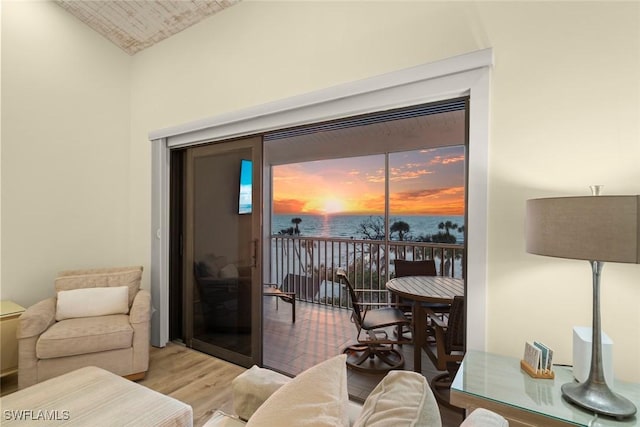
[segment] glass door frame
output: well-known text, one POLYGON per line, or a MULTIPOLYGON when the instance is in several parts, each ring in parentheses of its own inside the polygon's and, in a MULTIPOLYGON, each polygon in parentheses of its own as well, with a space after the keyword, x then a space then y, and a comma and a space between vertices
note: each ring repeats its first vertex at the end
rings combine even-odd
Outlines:
POLYGON ((244 139, 206 144, 188 148, 185 153, 183 182, 184 186, 183 232, 184 238, 182 262, 183 314, 183 334, 186 345, 245 367, 249 367, 262 362, 262 261, 260 249, 262 192, 261 188, 262 168, 262 137, 258 136, 244 139), (251 238, 248 242, 251 260, 250 271, 250 308, 251 351, 249 355, 242 354, 226 348, 201 340, 194 336, 193 306, 194 292, 192 284, 195 280, 194 272, 195 250, 193 244, 195 240, 194 199, 195 180, 193 171, 196 157, 201 157, 228 154, 237 151, 250 151, 253 164, 252 177, 252 189, 253 209, 251 215, 251 238))

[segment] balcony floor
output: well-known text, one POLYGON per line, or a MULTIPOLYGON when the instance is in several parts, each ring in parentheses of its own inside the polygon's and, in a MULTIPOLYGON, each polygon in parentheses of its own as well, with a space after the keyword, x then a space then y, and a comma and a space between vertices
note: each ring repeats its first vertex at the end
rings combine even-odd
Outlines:
MULTIPOLYGON (((264 335, 263 362, 266 367, 291 375, 295 375, 312 366, 337 354, 341 354, 344 348, 355 341, 356 327, 350 320, 350 310, 336 308, 298 301, 296 303, 296 324, 291 323, 291 305, 272 297, 264 297, 264 335)), ((384 375, 360 373, 349 369, 348 374, 348 385, 349 393, 353 398, 364 400, 384 375)), ((454 411, 441 405, 441 413, 444 426, 458 426, 462 420, 462 416, 454 411)), ((436 370, 427 355, 422 352, 422 374, 429 380, 440 372, 436 370)), ((402 345, 401 349, 405 357, 405 369, 413 370, 413 345, 402 345)))

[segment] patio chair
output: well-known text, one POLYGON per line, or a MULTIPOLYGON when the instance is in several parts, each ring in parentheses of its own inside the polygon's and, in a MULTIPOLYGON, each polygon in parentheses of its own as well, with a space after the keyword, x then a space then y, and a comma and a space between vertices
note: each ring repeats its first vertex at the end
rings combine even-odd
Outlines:
POLYGON ((263 296, 272 296, 276 297, 276 310, 278 310, 278 300, 280 299, 292 305, 292 323, 295 323, 296 316, 295 312, 296 304, 296 293, 294 292, 283 291, 277 284, 263 284, 263 296))
POLYGON ((401 337, 394 339, 390 338, 385 328, 390 327, 396 328, 401 327, 409 327, 411 323, 405 316, 402 311, 395 307, 387 307, 370 309, 358 300, 357 294, 345 272, 339 269, 336 274, 337 278, 345 283, 348 289, 352 304, 352 320, 355 324, 357 329, 357 343, 346 347, 343 353, 347 354, 347 366, 351 368, 362 372, 381 373, 404 367, 404 356, 394 346, 398 344, 408 343, 412 342, 401 337))
MULTIPOLYGON (((436 265, 434 259, 414 261, 395 259, 394 261, 395 277, 420 276, 437 276, 436 265)), ((422 303, 423 307, 428 308, 442 319, 443 314, 448 313, 450 308, 450 304, 436 303, 430 303, 426 302, 422 303)), ((407 301, 400 301, 401 308, 409 319, 410 318, 412 309, 411 302, 407 303, 407 301)), ((427 332, 427 337, 433 337, 433 331, 430 327, 427 332)), ((406 330, 402 330, 403 334, 409 332, 406 330)))
POLYGON ((436 376, 430 382, 431 387, 437 399, 447 406, 452 407, 442 390, 448 391, 462 361, 465 353, 465 298, 461 296, 455 296, 448 315, 446 322, 438 317, 435 312, 428 309, 426 310, 430 318, 431 326, 435 334, 435 343, 428 343, 425 347, 427 355, 433 363, 437 370, 446 372, 436 376))
POLYGON ((287 292, 291 292, 295 293, 298 299, 304 301, 313 301, 316 297, 319 291, 320 285, 320 280, 318 275, 310 275, 287 273, 284 278, 280 289, 287 292))
POLYGON ((395 275, 396 277, 417 276, 437 276, 435 261, 431 259, 427 260, 412 261, 399 259, 394 259, 395 275))

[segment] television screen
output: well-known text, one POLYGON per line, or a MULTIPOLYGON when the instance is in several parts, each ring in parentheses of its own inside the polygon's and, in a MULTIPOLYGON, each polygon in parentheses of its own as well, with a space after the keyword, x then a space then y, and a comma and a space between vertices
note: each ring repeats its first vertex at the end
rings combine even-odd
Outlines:
POLYGON ((239 214, 248 214, 252 213, 252 160, 241 160, 240 175, 239 205, 239 214))

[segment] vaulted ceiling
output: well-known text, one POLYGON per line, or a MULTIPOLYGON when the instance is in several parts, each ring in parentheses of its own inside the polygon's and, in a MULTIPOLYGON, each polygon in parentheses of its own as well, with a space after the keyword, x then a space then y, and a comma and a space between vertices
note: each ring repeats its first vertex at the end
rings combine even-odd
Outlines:
POLYGON ((238 3, 241 0, 183 0, 173 1, 161 0, 157 1, 143 0, 55 0, 57 4, 128 53, 132 55, 193 25, 204 19, 238 3))

